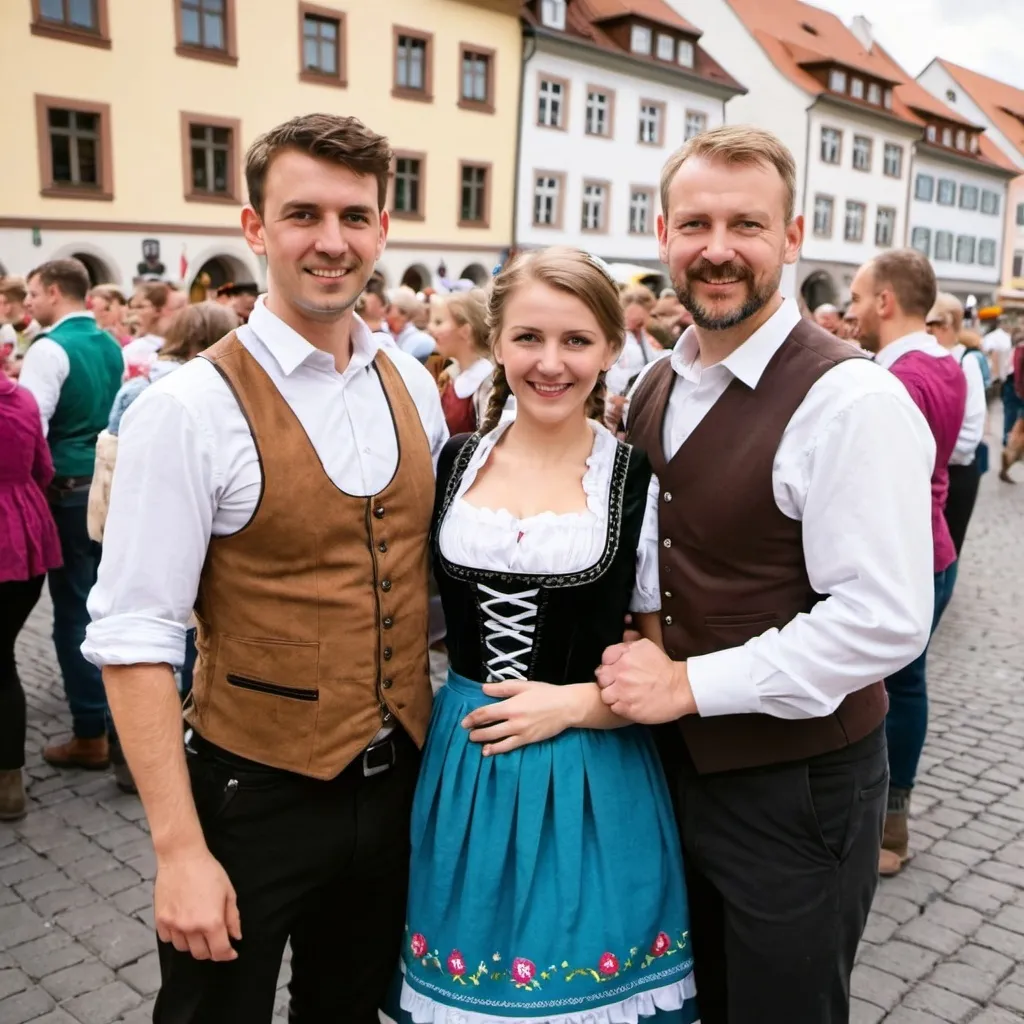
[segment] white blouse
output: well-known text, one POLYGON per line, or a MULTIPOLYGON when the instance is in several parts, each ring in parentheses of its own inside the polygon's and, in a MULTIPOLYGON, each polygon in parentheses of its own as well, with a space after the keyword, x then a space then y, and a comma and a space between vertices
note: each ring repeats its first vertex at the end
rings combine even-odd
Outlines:
MULTIPOLYGON (((595 421, 589 421, 594 431, 594 445, 582 480, 587 502, 587 511, 560 514, 545 512, 519 519, 505 509, 487 509, 470 504, 464 497, 512 420, 506 420, 482 438, 467 467, 440 531, 440 547, 445 557, 453 563, 478 569, 529 574, 570 574, 590 567, 599 561, 607 540, 608 510, 617 441, 614 435, 595 421)), ((637 554, 636 582, 630 606, 632 612, 652 612, 660 609, 658 565, 658 482, 652 475, 637 554)))

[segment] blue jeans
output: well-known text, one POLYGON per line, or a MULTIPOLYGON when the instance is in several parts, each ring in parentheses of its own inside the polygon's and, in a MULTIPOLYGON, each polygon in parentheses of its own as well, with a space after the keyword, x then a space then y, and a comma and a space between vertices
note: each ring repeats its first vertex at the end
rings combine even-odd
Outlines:
POLYGON ((1012 374, 1003 384, 1001 395, 1003 407, 1003 443, 1005 447, 1010 432, 1019 417, 1024 416, 1024 401, 1017 395, 1012 374))
MULTIPOLYGON (((904 668, 890 675, 885 681, 890 702, 885 725, 889 752, 890 784, 893 789, 909 789, 913 787, 920 758, 926 739, 928 719, 928 705, 926 675, 927 648, 920 656, 904 668)), ((951 598, 957 577, 958 562, 954 562, 950 567, 934 576, 935 605, 931 632, 934 633, 951 598)))
POLYGON ((53 606, 53 637, 57 659, 61 670, 76 737, 85 739, 101 737, 112 731, 101 671, 83 658, 81 647, 90 618, 86 606, 88 595, 96 581, 101 548, 89 538, 87 530, 87 509, 88 487, 68 494, 51 507, 61 543, 63 567, 48 573, 48 584, 53 606))

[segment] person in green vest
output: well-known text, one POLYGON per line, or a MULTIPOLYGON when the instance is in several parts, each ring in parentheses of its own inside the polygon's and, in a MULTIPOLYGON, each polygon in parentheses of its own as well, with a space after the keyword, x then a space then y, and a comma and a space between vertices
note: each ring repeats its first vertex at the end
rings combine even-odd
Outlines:
POLYGON ((85 266, 75 258, 47 261, 28 274, 26 308, 44 329, 24 356, 19 382, 36 397, 56 472, 47 494, 62 546, 63 567, 47 574, 54 615, 53 638, 72 718, 73 734, 70 740, 45 748, 43 758, 56 767, 107 768, 111 758, 112 728, 100 671, 86 661, 80 651, 89 619, 86 602, 96 580, 101 550, 87 535, 87 501, 94 464, 97 434, 104 428, 125 369, 120 347, 110 334, 100 329, 85 304, 90 282, 85 266))

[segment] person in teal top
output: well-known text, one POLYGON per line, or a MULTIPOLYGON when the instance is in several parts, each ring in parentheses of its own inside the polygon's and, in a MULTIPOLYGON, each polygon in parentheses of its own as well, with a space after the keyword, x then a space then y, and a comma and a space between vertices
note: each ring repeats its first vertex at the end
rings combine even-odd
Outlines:
POLYGON ((44 329, 25 356, 19 383, 33 393, 39 406, 56 473, 48 495, 61 543, 63 567, 47 574, 54 613, 53 637, 73 721, 73 738, 44 749, 44 760, 58 767, 106 768, 111 758, 112 729, 100 671, 86 661, 80 651, 89 619, 86 603, 97 574, 101 548, 87 534, 87 498, 94 464, 97 435, 105 426, 124 372, 123 355, 115 339, 97 326, 93 315, 85 309, 90 282, 85 266, 77 259, 59 259, 41 265, 29 274, 26 307, 44 329))

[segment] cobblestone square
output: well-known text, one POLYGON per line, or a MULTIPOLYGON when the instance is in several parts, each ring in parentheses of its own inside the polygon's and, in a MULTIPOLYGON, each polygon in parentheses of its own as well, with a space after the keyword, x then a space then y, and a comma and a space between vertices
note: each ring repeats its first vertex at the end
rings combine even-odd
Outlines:
MULTIPOLYGON (((1024 494, 987 474, 963 555, 955 596, 934 643, 930 661, 931 725, 913 810, 914 859, 900 877, 881 883, 854 975, 853 1024, 966 1024, 1017 1024, 1024 1016, 1024 577, 1019 564, 1024 494)), ((51 738, 69 731, 69 721, 50 640, 50 609, 44 598, 21 637, 17 655, 29 705, 28 818, 16 824, 0 824, 0 1024, 140 1024, 149 1020, 159 977, 152 924, 153 859, 140 801, 120 793, 108 773, 58 772, 41 761, 40 750, 51 738)), ((279 990, 279 1020, 283 1021, 286 991, 279 990)))

